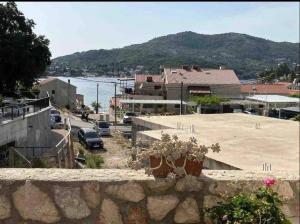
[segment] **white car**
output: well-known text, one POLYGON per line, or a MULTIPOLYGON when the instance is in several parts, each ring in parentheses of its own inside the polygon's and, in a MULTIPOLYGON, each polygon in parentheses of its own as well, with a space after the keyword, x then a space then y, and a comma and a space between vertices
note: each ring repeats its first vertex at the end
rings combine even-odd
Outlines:
POLYGON ((109 122, 105 121, 96 121, 95 125, 94 126, 94 130, 96 130, 99 134, 101 136, 109 136, 110 134, 110 126, 109 122))
POLYGON ((123 118, 123 123, 126 124, 131 124, 132 122, 132 117, 136 117, 136 114, 133 112, 126 112, 123 118))

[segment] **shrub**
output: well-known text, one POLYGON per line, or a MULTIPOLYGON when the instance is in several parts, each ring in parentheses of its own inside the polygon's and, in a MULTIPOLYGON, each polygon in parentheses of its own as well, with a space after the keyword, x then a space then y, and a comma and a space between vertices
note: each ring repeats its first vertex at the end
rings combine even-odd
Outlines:
POLYGON ((290 119, 294 121, 299 121, 300 123, 300 114, 299 114, 294 117, 290 119))
POLYGON ((224 202, 218 202, 218 205, 211 208, 205 209, 211 219, 214 223, 221 224, 225 223, 250 224, 256 223, 275 224, 290 224, 283 213, 280 209, 282 203, 278 196, 278 193, 274 192, 270 186, 276 183, 274 179, 267 178, 264 182, 265 186, 260 187, 256 192, 250 194, 240 193, 232 197, 228 197, 224 202))
POLYGON ((192 98, 191 96, 191 101, 195 102, 198 105, 219 105, 223 102, 229 101, 228 99, 222 98, 218 96, 193 96, 192 98))
POLYGON ((80 155, 84 155, 85 153, 83 148, 81 147, 80 146, 79 150, 78 150, 80 155))
POLYGON ((33 159, 31 165, 32 163, 32 168, 49 168, 49 167, 48 163, 46 159, 39 158, 35 158, 33 159))
POLYGON ((86 157, 86 168, 91 168, 93 169, 97 168, 101 168, 101 167, 104 162, 103 157, 99 156, 100 155, 86 154, 85 159, 86 157))

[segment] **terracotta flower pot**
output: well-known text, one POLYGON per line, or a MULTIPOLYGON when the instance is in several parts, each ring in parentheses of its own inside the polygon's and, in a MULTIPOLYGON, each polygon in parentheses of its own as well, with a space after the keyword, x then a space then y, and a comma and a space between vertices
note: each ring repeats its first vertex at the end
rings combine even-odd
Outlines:
MULTIPOLYGON (((201 174, 203 166, 203 161, 196 161, 188 159, 186 161, 185 168, 186 172, 188 175, 197 176, 197 178, 201 174)), ((185 157, 181 157, 175 161, 175 166, 178 167, 182 167, 184 164, 185 157)))
MULTIPOLYGON (((165 157, 162 157, 163 160, 161 166, 158 168, 153 170, 152 173, 155 177, 163 178, 167 177, 169 173, 173 171, 173 169, 167 165, 165 157)), ((150 168, 155 168, 159 166, 161 162, 161 158, 157 158, 154 156, 150 156, 149 158, 150 168)))

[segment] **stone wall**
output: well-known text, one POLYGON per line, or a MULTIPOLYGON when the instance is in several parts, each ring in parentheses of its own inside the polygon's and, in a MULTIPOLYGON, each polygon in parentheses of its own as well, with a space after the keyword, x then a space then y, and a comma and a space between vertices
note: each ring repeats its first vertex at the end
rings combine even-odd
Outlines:
POLYGON ((9 224, 39 223, 82 224, 142 224, 147 223, 151 224, 158 223, 210 223, 202 212, 202 208, 214 206, 218 200, 222 200, 221 195, 225 193, 229 195, 241 191, 249 192, 262 185, 262 180, 266 177, 275 177, 277 181, 274 187, 284 201, 283 209, 286 215, 294 219, 294 223, 299 223, 299 174, 287 172, 266 173, 258 173, 242 171, 217 171, 205 170, 200 178, 181 179, 177 180, 169 179, 155 179, 151 176, 145 175, 143 170, 139 171, 114 169, 89 170, 41 169, 2 169, 0 173, 0 223, 9 224))

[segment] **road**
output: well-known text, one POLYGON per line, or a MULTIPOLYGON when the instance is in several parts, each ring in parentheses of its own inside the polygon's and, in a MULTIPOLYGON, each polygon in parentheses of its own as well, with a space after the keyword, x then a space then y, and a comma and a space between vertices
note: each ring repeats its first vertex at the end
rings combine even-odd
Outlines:
MULTIPOLYGON (((127 166, 127 161, 131 155, 130 154, 130 149, 118 143, 116 139, 114 137, 110 136, 111 137, 102 137, 102 139, 104 143, 104 151, 96 151, 90 152, 94 154, 101 155, 104 159, 104 163, 103 168, 126 168, 127 166)), ((72 135, 76 140, 77 138, 77 133, 79 129, 84 127, 87 128, 93 128, 94 124, 93 122, 89 121, 89 122, 81 120, 81 118, 79 118, 71 114, 63 113, 62 111, 61 115, 62 119, 69 117, 72 128, 72 135)), ((117 127, 111 126, 111 134, 115 133, 115 130, 120 131, 129 131, 131 130, 131 126, 118 125, 117 127)))

